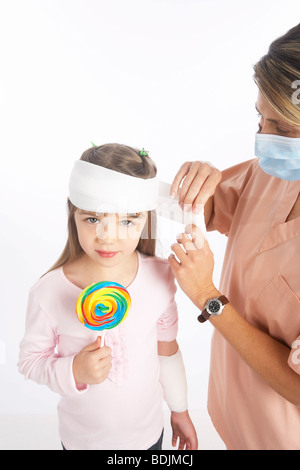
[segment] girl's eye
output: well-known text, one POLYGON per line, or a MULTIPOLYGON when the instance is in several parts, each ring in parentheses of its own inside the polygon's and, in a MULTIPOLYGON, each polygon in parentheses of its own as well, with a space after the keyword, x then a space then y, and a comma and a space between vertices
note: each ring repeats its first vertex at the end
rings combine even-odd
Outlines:
POLYGON ((132 225, 132 222, 131 221, 126 219, 127 220, 124 220, 120 221, 120 224, 126 227, 128 227, 132 225))
POLYGON ((88 218, 86 219, 89 223, 94 224, 96 224, 98 221, 98 219, 93 217, 88 218))

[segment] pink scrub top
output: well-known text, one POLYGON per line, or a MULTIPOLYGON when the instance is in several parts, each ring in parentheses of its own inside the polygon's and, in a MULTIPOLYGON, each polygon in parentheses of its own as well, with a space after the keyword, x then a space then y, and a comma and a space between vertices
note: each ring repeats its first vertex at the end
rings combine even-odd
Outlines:
MULTIPOLYGON (((223 178, 216 191, 214 198, 214 212, 207 226, 208 230, 216 230, 228 236, 227 245, 219 290, 230 299, 231 304, 250 323, 292 349, 287 363, 296 373, 300 373, 300 217, 285 222, 297 199, 300 189, 300 181, 288 182, 265 174, 254 159, 237 165, 224 171, 223 178)), ((208 410, 215 427, 228 449, 243 450, 292 450, 300 449, 300 409, 288 401, 272 389, 267 382, 249 367, 216 329, 213 333, 208 398, 208 410)))

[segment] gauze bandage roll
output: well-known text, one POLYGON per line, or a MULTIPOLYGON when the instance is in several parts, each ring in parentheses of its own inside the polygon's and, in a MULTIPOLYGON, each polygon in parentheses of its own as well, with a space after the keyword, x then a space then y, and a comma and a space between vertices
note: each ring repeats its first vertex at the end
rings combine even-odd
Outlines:
POLYGON ((178 194, 175 198, 171 198, 170 193, 171 185, 165 182, 161 181, 159 183, 159 191, 157 205, 157 214, 160 216, 181 224, 186 225, 193 224, 199 226, 206 239, 206 227, 204 219, 204 211, 200 212, 199 214, 195 214, 191 211, 187 212, 182 210, 178 202, 178 194))

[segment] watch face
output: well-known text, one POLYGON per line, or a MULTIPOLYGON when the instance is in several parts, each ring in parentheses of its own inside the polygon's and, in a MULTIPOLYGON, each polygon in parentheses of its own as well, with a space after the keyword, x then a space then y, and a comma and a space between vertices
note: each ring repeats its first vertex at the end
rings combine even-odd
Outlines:
POLYGON ((208 305, 208 309, 211 314, 218 313, 221 307, 220 302, 221 301, 216 300, 212 300, 208 305))

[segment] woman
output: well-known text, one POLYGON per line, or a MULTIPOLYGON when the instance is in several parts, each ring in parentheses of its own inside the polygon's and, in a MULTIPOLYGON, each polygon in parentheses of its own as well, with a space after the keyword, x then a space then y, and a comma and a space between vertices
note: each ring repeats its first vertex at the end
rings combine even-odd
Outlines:
POLYGON ((218 230, 228 236, 227 246, 219 290, 214 286, 212 279, 214 262, 212 253, 198 228, 189 226, 172 248, 176 256, 171 255, 169 261, 180 286, 202 312, 198 318, 201 323, 208 319, 214 327, 208 397, 208 409, 214 425, 228 448, 243 450, 300 449, 299 429, 300 425, 300 194, 300 105, 296 95, 296 86, 300 77, 300 24, 271 44, 268 53, 254 67, 254 77, 259 90, 256 106, 260 115, 259 130, 256 136, 256 159, 239 164, 224 171, 220 182, 220 172, 200 162, 185 163, 176 176, 170 191, 177 193, 180 183, 184 179, 179 195, 180 204, 187 205, 205 204, 205 214, 208 230, 218 230), (218 301, 207 301, 221 297, 218 301))

